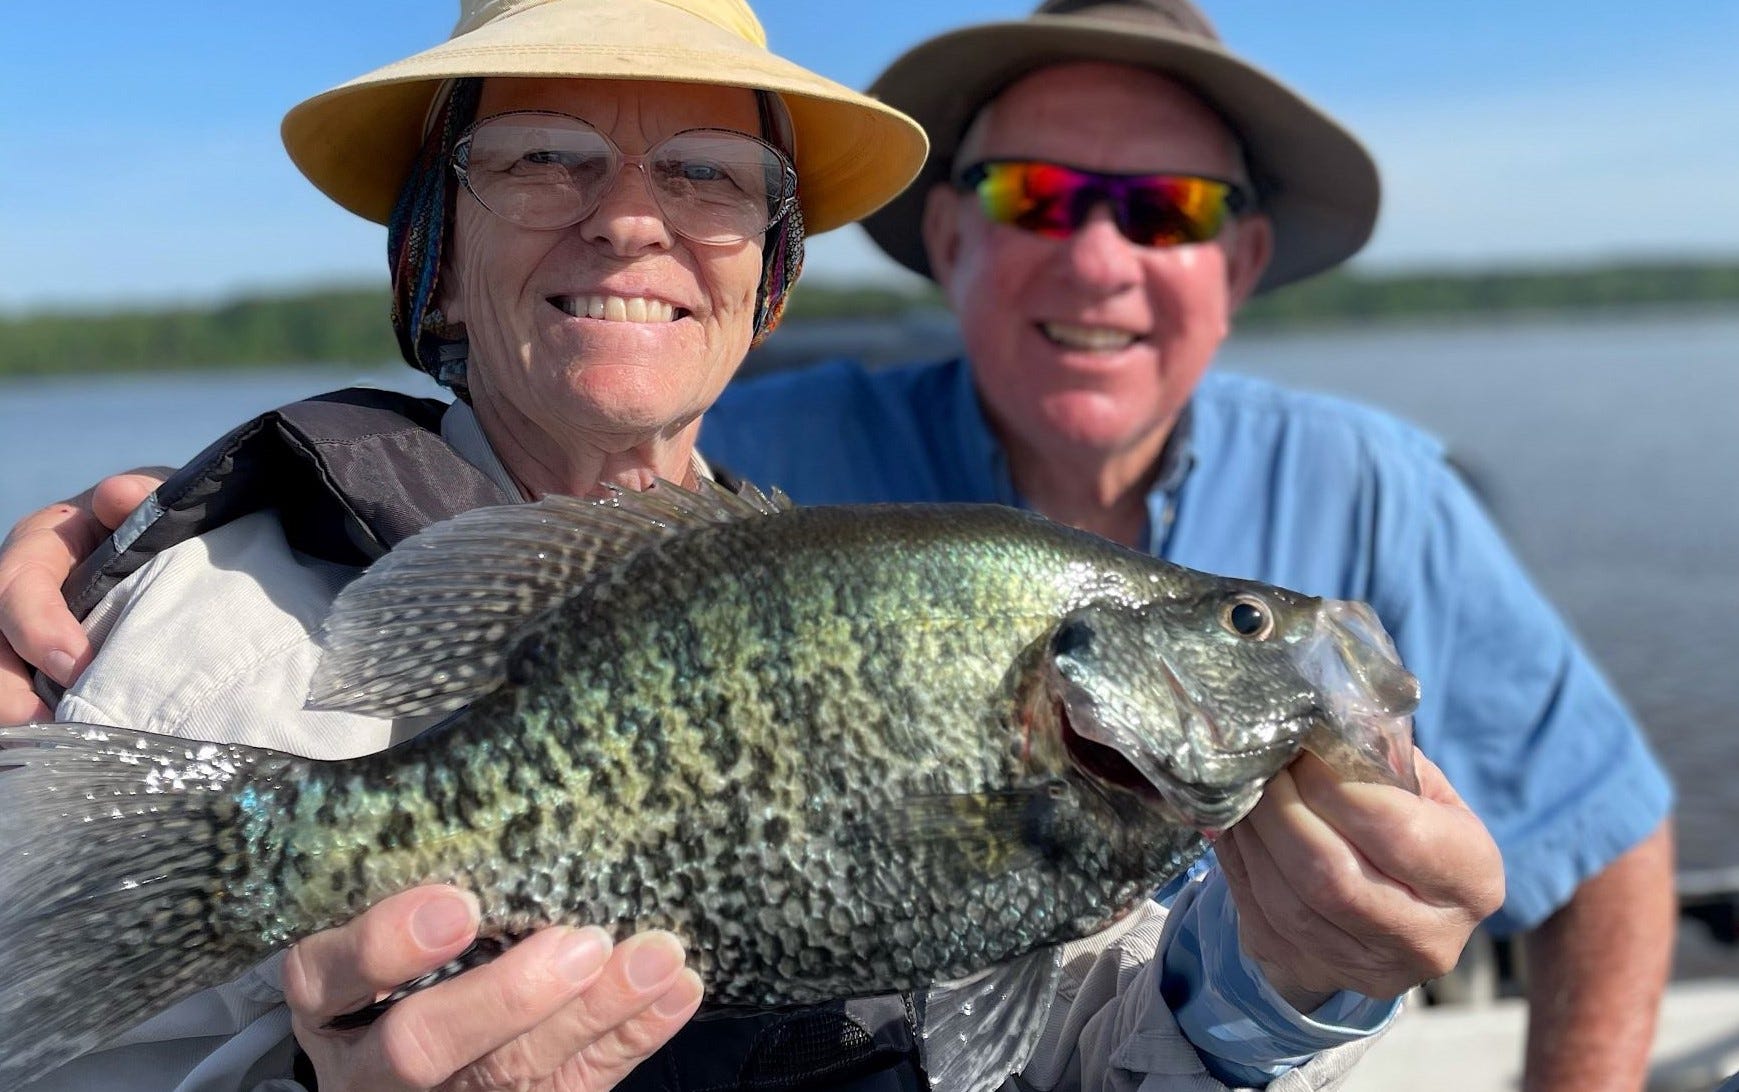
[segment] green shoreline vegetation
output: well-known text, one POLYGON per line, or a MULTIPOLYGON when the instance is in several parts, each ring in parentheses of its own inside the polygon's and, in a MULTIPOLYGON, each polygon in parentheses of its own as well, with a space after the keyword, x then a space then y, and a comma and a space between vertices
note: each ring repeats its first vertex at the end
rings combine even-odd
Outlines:
MULTIPOLYGON (((295 294, 250 297, 208 306, 94 313, 48 312, 0 317, 0 377, 128 372, 167 368, 224 368, 322 363, 364 365, 398 359, 388 320, 388 293, 383 286, 310 290, 295 294)), ((1739 303, 1739 261, 1638 263, 1580 270, 1391 273, 1335 272, 1253 301, 1240 317, 1240 329, 1271 331, 1379 322, 1483 320, 1500 314, 1594 311, 1662 306, 1703 306, 1739 303)), ((941 309, 940 295, 931 287, 854 286, 823 282, 801 284, 793 295, 785 322, 867 321, 941 309)))

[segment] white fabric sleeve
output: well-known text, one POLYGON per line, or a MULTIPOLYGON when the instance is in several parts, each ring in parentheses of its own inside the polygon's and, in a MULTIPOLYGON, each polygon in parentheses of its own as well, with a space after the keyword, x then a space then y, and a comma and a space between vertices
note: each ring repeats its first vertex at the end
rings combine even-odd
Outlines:
MULTIPOLYGON (((172 736, 265 746, 318 758, 335 758, 379 750, 394 740, 392 722, 302 708, 319 652, 311 636, 351 570, 302 559, 290 550, 274 517, 256 513, 154 557, 104 599, 86 625, 100 649, 90 668, 59 705, 57 718, 146 730, 172 736)), ((273 957, 230 982, 190 996, 30 1086, 30 1092, 280 1092, 299 1087, 289 1080, 293 1044, 277 972, 281 957, 273 957)))
MULTIPOLYGON (((1062 987, 1033 1058, 1014 1082, 1018 1087, 1045 1092, 1221 1092, 1231 1087, 1215 1079, 1180 1029, 1161 995, 1159 947, 1168 912, 1150 899, 1111 929, 1065 946, 1062 987)), ((1323 1052, 1305 1064, 1284 1073, 1266 1087, 1272 1092, 1312 1092, 1337 1088, 1376 1038, 1371 1037, 1323 1052)))
POLYGON ((393 723, 346 713, 305 709, 307 688, 320 656, 313 637, 337 593, 355 570, 302 558, 291 551, 274 516, 259 512, 171 548, 128 577, 94 610, 86 628, 100 648, 91 666, 62 700, 57 719, 93 722, 181 737, 268 747, 314 758, 349 757, 382 749, 393 741, 393 723))

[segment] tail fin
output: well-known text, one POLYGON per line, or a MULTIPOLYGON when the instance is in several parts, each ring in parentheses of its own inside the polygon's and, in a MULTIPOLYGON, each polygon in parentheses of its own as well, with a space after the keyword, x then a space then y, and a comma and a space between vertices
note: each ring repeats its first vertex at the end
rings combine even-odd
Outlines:
POLYGON ((256 779, 277 779, 302 762, 278 753, 77 724, 0 727, 0 1089, 27 1083, 198 990, 231 979, 269 951, 257 927, 250 930, 244 900, 230 888, 248 839, 266 819, 251 812, 243 787, 256 779))

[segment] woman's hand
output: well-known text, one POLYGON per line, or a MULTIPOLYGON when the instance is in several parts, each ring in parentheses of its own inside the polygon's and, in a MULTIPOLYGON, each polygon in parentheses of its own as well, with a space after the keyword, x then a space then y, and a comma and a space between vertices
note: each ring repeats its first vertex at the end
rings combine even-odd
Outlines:
POLYGON ((1386 786, 1345 782, 1314 756, 1306 754, 1271 781, 1257 807, 1214 846, 1239 910, 1241 944, 1279 993, 1306 1015, 1342 988, 1377 999, 1391 998, 1454 967, 1474 928, 1501 905, 1504 895, 1502 861, 1494 840, 1432 762, 1417 754, 1421 795, 1386 786))
POLYGON ((599 928, 545 927, 489 963, 398 1001, 374 1024, 358 1031, 327 1030, 332 1018, 366 1006, 394 988, 437 968, 464 951, 476 936, 476 900, 452 887, 429 886, 395 895, 342 926, 306 938, 292 948, 283 966, 283 983, 296 1037, 314 1065, 322 1092, 497 1089, 604 1092, 673 1036, 699 1007, 703 988, 675 936, 659 931, 640 933, 614 946, 599 928))
POLYGON ((10 725, 51 718, 52 712, 36 695, 31 684, 31 666, 38 668, 65 687, 75 680, 92 658, 93 650, 77 620, 68 612, 61 589, 68 575, 169 473, 162 468, 147 468, 109 477, 70 500, 48 506, 21 519, 0 545, 0 723, 10 725))

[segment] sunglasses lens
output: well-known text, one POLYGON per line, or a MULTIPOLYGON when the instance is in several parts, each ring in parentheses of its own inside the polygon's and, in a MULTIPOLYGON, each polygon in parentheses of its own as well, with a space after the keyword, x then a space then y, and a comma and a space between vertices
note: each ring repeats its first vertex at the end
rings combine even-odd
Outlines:
POLYGON ((455 163, 468 189, 491 212, 517 225, 535 229, 558 229, 588 217, 614 184, 624 161, 640 165, 652 195, 671 229, 696 242, 712 244, 736 242, 761 234, 790 206, 796 192, 796 175, 788 161, 769 145, 749 135, 722 130, 692 130, 672 135, 641 157, 624 157, 606 136, 578 118, 523 111, 499 116, 480 123, 455 149, 455 163))
POLYGON ((971 173, 983 175, 975 187, 986 216, 996 222, 1016 226, 1028 231, 1055 238, 1066 238, 1079 224, 1073 208, 1080 187, 1077 173, 1052 164, 1034 162, 986 162, 971 173))
POLYGON ((1186 175, 1123 175, 1101 174, 1040 161, 991 161, 975 165, 962 174, 962 183, 975 189, 986 216, 993 220, 1052 238, 1065 238, 1075 232, 1095 206, 1108 204, 1123 234, 1137 245, 1161 247, 1203 242, 1214 238, 1222 228, 1237 191, 1227 182, 1186 175))
POLYGON ((1231 187, 1224 182, 1189 176, 1154 176, 1136 180, 1125 190, 1117 218, 1124 232, 1132 241, 1145 246, 1171 246, 1209 241, 1218 235, 1225 220, 1231 187))

